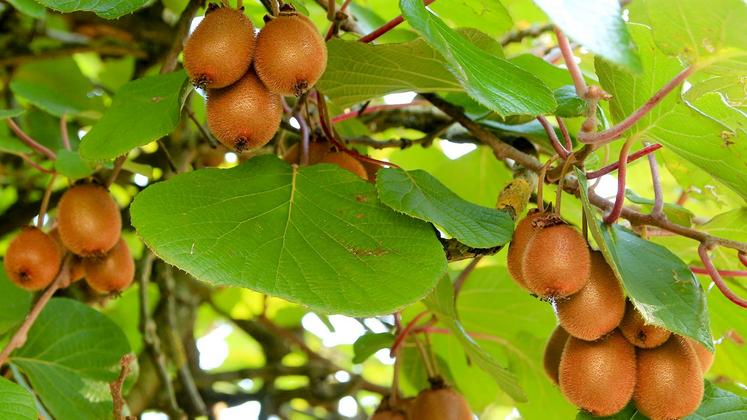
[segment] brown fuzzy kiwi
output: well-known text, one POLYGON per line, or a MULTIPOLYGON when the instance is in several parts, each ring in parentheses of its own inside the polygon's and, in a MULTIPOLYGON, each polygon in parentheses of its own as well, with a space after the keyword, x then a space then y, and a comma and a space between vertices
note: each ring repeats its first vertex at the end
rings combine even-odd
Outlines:
POLYGON ((331 152, 325 156, 319 163, 329 163, 334 164, 356 175, 365 180, 367 180, 368 176, 366 171, 362 164, 356 159, 350 155, 344 152, 331 152))
POLYGON ((247 149, 260 147, 269 142, 277 131, 282 117, 282 108, 280 96, 270 93, 267 89, 252 71, 248 71, 239 81, 227 88, 208 91, 207 108, 207 120, 210 129, 217 139, 227 147, 241 153, 247 149))
POLYGON ((578 292, 565 299, 557 300, 556 305, 557 314, 560 323, 571 336, 589 341, 596 340, 615 329, 620 323, 625 313, 626 302, 622 287, 600 251, 591 251, 591 267, 589 283, 578 292))
POLYGON ((254 28, 250 20, 240 11, 226 7, 222 7, 209 12, 188 39, 184 47, 184 66, 192 82, 197 86, 203 88, 221 88, 231 85, 241 78, 249 68, 253 57, 255 46, 254 28))
POLYGON ((409 412, 413 403, 416 398, 397 399, 395 407, 391 405, 388 397, 381 400, 381 403, 373 415, 369 420, 409 420, 409 412))
POLYGON ((294 95, 299 96, 310 89, 318 80, 324 72, 327 62, 327 50, 325 41, 313 24, 303 15, 292 13, 277 17, 269 21, 262 29, 258 35, 254 61, 254 66, 260 78, 271 92, 283 95, 294 95))
POLYGON ((129 249, 124 240, 120 239, 116 246, 103 258, 93 258, 84 260, 84 266, 86 274, 86 281, 91 288, 102 293, 108 293, 119 292, 125 289, 132 283, 134 276, 134 262, 129 249))
POLYGON ((703 376, 696 353, 683 337, 672 335, 662 346, 651 349, 639 349, 637 359, 637 380, 634 396, 635 405, 641 412, 653 420, 665 420, 683 418, 694 412, 700 405, 704 390, 703 376))
POLYGON ((43 289, 52 283, 60 269, 63 254, 53 239, 36 227, 26 227, 10 242, 4 258, 4 268, 10 280, 21 288, 32 291, 43 289))
POLYGON ((636 382, 636 356, 635 349, 619 332, 616 331, 603 339, 591 342, 571 337, 567 341, 560 364, 559 375, 560 388, 565 397, 572 403, 597 416, 607 416, 616 413, 625 407, 631 399, 636 382))
POLYGON ((527 243, 521 267, 523 277, 527 285, 532 292, 543 298, 551 298, 566 297, 579 291, 588 283, 591 263, 589 250, 586 241, 575 227, 562 223, 540 229, 527 243))
POLYGON ((60 237, 65 247, 75 254, 85 257, 99 256, 103 255, 115 246, 120 237, 122 226, 121 218, 118 206, 105 187, 95 184, 81 184, 71 188, 63 194, 58 207, 58 226, 60 237))
POLYGON ((510 274, 517 284, 523 288, 529 290, 524 279, 521 267, 522 263, 522 259, 525 253, 528 242, 540 228, 533 226, 533 221, 537 220, 545 214, 534 208, 516 225, 511 242, 510 241, 507 257, 507 267, 510 274))
POLYGON ((411 420, 470 420, 473 418, 471 409, 463 396, 451 388, 447 387, 428 389, 421 391, 413 403, 410 413, 411 420))
POLYGON ((712 365, 714 361, 715 355, 702 344, 697 341, 687 337, 684 337, 686 341, 690 344, 698 358, 700 364, 701 370, 704 373, 708 371, 712 365))
POLYGON ((544 353, 543 364, 544 362, 544 370, 553 383, 557 385, 559 384, 559 367, 564 348, 567 341, 570 336, 566 330, 562 326, 558 325, 553 331, 547 342, 544 353))
MULTIPOLYGON (((83 266, 83 259, 78 256, 74 256, 71 262, 70 271, 70 282, 78 281, 84 278, 85 274, 85 270, 83 266)), ((48 234, 55 242, 58 245, 61 255, 63 255, 68 252, 63 243, 60 237, 58 228, 54 227, 53 229, 48 232, 48 234)))
POLYGON ((626 312, 619 326, 621 332, 629 342, 640 348, 653 348, 661 345, 669 339, 671 333, 666 329, 653 325, 647 325, 639 312, 635 308, 632 302, 628 301, 626 305, 626 312))
MULTIPOLYGON (((308 159, 308 164, 311 165, 318 163, 330 152, 329 145, 328 143, 309 142, 308 159)), ((283 160, 291 164, 300 164, 300 143, 295 143, 289 148, 283 156, 283 160)))

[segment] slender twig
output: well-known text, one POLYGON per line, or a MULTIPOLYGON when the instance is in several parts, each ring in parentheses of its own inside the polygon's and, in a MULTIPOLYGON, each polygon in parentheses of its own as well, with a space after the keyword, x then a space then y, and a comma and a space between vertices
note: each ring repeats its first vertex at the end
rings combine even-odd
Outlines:
POLYGON ((479 255, 470 261, 468 265, 461 271, 459 275, 454 282, 453 286, 454 290, 454 298, 455 302, 458 297, 463 285, 469 276, 471 272, 475 269, 481 260, 483 256, 479 255))
POLYGON ((189 118, 195 125, 198 129, 203 137, 209 144, 213 148, 218 147, 218 142, 205 128, 199 121, 194 113, 190 108, 186 108, 186 112, 189 118))
POLYGON ((558 183, 558 187, 556 190, 556 200, 555 205, 554 212, 559 215, 561 214, 562 194, 566 175, 571 165, 576 161, 575 156, 572 152, 569 157, 565 161, 562 167, 558 183))
POLYGON ((64 147, 68 151, 72 149, 70 141, 68 128, 67 125, 67 114, 63 113, 60 119, 60 132, 64 147))
POLYGON ((740 252, 742 251, 738 252, 738 258, 741 263, 746 267, 747 267, 747 253, 745 252, 740 252))
POLYGON ((294 117, 298 121, 300 128, 301 137, 300 142, 301 146, 300 165, 304 166, 308 165, 309 161, 309 127, 306 121, 301 112, 297 112, 294 117))
POLYGON ((699 246, 698 251, 700 258, 704 265, 706 270, 717 287, 726 298, 741 307, 747 308, 747 300, 744 299, 735 294, 726 284, 717 270, 714 266, 708 253, 709 249, 708 245, 702 242, 699 246))
MULTIPOLYGON (((404 18, 401 14, 395 18, 391 20, 375 30, 359 39, 360 42, 367 43, 371 42, 388 32, 400 24, 404 22, 404 18)), ((424 5, 426 6, 434 2, 436 0, 424 0, 424 5)))
POLYGON ((394 109, 398 109, 427 104, 429 102, 425 101, 416 100, 406 104, 400 104, 380 105, 370 106, 354 111, 347 112, 333 117, 331 118, 331 122, 335 124, 350 119, 355 118, 361 115, 382 111, 394 109))
POLYGON ((654 152, 647 155, 648 158, 654 192, 654 205, 651 212, 652 217, 659 218, 665 217, 663 210, 664 206, 664 199, 658 165, 654 152))
POLYGON ((500 42, 503 47, 511 43, 520 42, 524 39, 530 37, 537 37, 546 32, 553 30, 554 25, 550 24, 538 25, 540 26, 535 25, 526 29, 522 29, 510 32, 503 37, 500 42))
POLYGON ((21 129, 15 122, 11 117, 6 119, 8 125, 15 134, 26 144, 33 149, 45 156, 51 160, 56 160, 56 154, 51 150, 45 146, 41 144, 35 140, 21 129))
POLYGON ((415 316, 404 328, 399 332, 391 348, 390 357, 395 357, 399 349, 403 343, 407 336, 414 327, 416 323, 420 321, 424 317, 430 313, 427 311, 423 311, 415 316))
POLYGON ((412 338, 420 355, 426 371, 428 379, 437 378, 436 368, 431 364, 431 360, 425 349, 423 345, 417 337, 413 335, 412 338))
POLYGON ((328 5, 327 8, 327 18, 330 22, 334 22, 336 13, 336 1, 334 0, 327 0, 328 5))
POLYGON ((170 152, 163 141, 159 139, 157 142, 159 148, 163 153, 172 172, 179 173, 179 170, 170 152))
POLYGON ((639 108, 622 121, 609 129, 599 132, 581 132, 578 137, 581 142, 591 144, 591 143, 598 144, 618 138, 628 129, 636 123, 657 105, 673 90, 683 82, 694 70, 694 66, 688 66, 668 82, 645 103, 639 108))
MULTIPOLYGON (((747 270, 717 270, 721 276, 734 277, 747 277, 747 270)), ((690 270, 694 273, 699 274, 710 274, 709 270, 703 267, 690 266, 690 270)))
POLYGON ((120 358, 120 373, 117 379, 109 384, 113 402, 113 416, 115 420, 125 420, 126 418, 122 412, 125 405, 125 401, 122 394, 122 388, 130 369, 130 364, 136 359, 135 355, 131 353, 127 353, 120 358))
POLYGON ((564 159, 568 157, 569 152, 560 142, 554 130, 554 127, 550 123, 545 117, 540 115, 536 118, 540 123, 544 129, 551 143, 553 148, 558 155, 564 159))
POLYGON ((37 227, 41 229, 43 227, 52 191, 57 174, 55 172, 51 177, 45 190, 42 200, 38 216, 37 223, 37 227))
POLYGON ((556 117, 557 122, 563 138, 565 142, 565 148, 568 152, 573 150, 573 145, 572 140, 566 125, 561 117, 556 117))
POLYGON ((556 27, 554 30, 563 59, 572 78, 576 92, 578 97, 586 99, 587 95, 587 87, 582 73, 578 65, 575 61, 575 58, 569 42, 562 32, 556 27))
POLYGON ((619 157, 619 162, 617 178, 618 182, 617 191, 613 207, 609 213, 604 218, 604 223, 609 224, 615 223, 620 216, 623 206, 625 198, 627 167, 627 160, 630 148, 635 138, 631 137, 626 140, 621 149, 619 157))
POLYGON ((124 164, 127 158, 127 155, 121 155, 115 159, 114 165, 111 173, 106 183, 107 187, 111 186, 116 180, 119 175, 124 164))
POLYGON ((16 155, 21 158, 24 162, 33 168, 43 173, 48 174, 53 174, 57 173, 53 170, 50 170, 43 167, 41 165, 34 161, 27 155, 23 153, 20 153, 16 155))
MULTIPOLYGON (((653 144, 647 146, 636 152, 628 155, 627 159, 627 163, 630 163, 644 156, 648 155, 661 148, 663 146, 660 144, 653 144)), ((598 170, 586 173, 586 179, 594 179, 599 178, 616 170, 617 170, 620 165, 619 160, 615 162, 598 170)))
POLYGON ((543 198, 545 180, 548 169, 553 162, 557 159, 557 154, 549 159, 547 161, 542 167, 538 174, 538 178, 536 200, 537 207, 541 213, 545 211, 544 202, 544 196, 543 198))

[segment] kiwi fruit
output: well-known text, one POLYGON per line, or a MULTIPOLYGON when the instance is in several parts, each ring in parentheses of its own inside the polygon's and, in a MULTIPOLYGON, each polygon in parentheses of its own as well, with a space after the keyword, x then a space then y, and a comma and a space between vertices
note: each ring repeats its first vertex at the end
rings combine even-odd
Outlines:
POLYGON ((357 159, 346 153, 338 151, 339 152, 332 152, 324 156, 319 163, 328 163, 336 165, 356 175, 365 180, 368 180, 368 175, 364 167, 357 159))
MULTIPOLYGON (((70 283, 83 279, 85 275, 85 271, 83 265, 83 260, 78 256, 74 256, 71 262, 70 271, 70 283)), ((54 240, 60 251, 61 255, 63 255, 68 252, 61 240, 59 233, 59 229, 55 227, 47 233, 54 240)))
MULTIPOLYGON (((330 152, 328 143, 309 142, 308 159, 308 164, 311 165, 318 163, 330 152)), ((300 164, 301 151, 300 148, 300 143, 295 143, 289 148, 283 156, 283 160, 291 164, 300 164)))
POLYGON ((420 392, 413 403, 410 412, 410 418, 413 420, 473 420, 472 412, 466 400, 457 392, 451 388, 447 387, 428 389, 420 392))
POLYGON ((25 227, 9 244, 3 261, 5 270, 11 281, 21 288, 32 291, 43 289, 52 283, 60 269, 63 255, 59 247, 51 237, 35 227, 25 227))
POLYGON ((378 411, 374 413, 370 420, 408 420, 407 414, 401 411, 397 410, 389 409, 385 409, 387 410, 378 411))
POLYGON ((58 228, 61 240, 65 247, 75 254, 84 257, 101 256, 113 248, 119 239, 122 227, 121 217, 118 206, 105 187, 95 184, 80 184, 69 189, 63 194, 58 207, 58 228))
POLYGON ((554 298, 565 297, 580 291, 588 282, 591 268, 590 253, 586 242, 580 232, 574 227, 563 223, 559 223, 542 228, 534 234, 528 242, 522 259, 521 268, 524 281, 531 291, 542 298, 554 298))
POLYGON ((559 384, 559 366, 565 345, 570 335, 568 333, 560 324, 553 331, 546 345, 544 353, 544 369, 549 378, 557 385, 559 384))
POLYGON ((635 348, 616 330, 603 339, 591 342, 570 337, 564 349, 559 368, 559 381, 561 391, 569 401, 596 416, 608 416, 618 412, 628 404, 633 394, 636 382, 636 357, 635 348))
POLYGON ((184 58, 184 67, 192 82, 197 86, 203 88, 221 88, 231 85, 241 78, 249 68, 252 60, 255 47, 254 29, 250 20, 240 11, 225 6, 208 12, 186 42, 183 52, 184 58))
POLYGON ((517 223, 511 242, 510 241, 507 257, 507 267, 510 274, 517 284, 523 288, 529 290, 524 279, 521 267, 522 263, 522 259, 525 253, 527 244, 534 235, 539 229, 533 225, 533 221, 538 219, 544 214, 535 208, 529 212, 526 217, 517 223))
POLYGON ((567 298, 556 301, 556 310, 560 325, 572 336, 589 341, 596 340, 615 329, 620 323, 625 313, 626 303, 625 297, 621 286, 610 267, 600 251, 591 251, 591 265, 589 281, 579 292, 567 298))
POLYGON ((704 387, 703 376, 698 358, 693 348, 684 338, 676 335, 672 335, 665 343, 658 347, 651 349, 638 349, 637 364, 637 381, 633 398, 637 409, 653 420, 677 419, 687 416, 695 411, 699 406, 703 397, 704 387))
POLYGON ((242 152, 248 149, 260 147, 269 142, 278 130, 282 116, 281 97, 270 92, 250 69, 237 83, 223 89, 212 89, 208 91, 207 108, 207 119, 209 128, 218 140, 227 147, 238 152, 242 152))
POLYGON ((698 358, 701 369, 703 373, 707 372, 713 364, 715 355, 702 344, 697 341, 687 337, 684 339, 690 344, 698 358))
POLYGON ((271 19, 262 29, 258 35, 254 60, 254 67, 259 77, 265 84, 271 92, 283 95, 291 95, 300 96, 311 88, 323 74, 327 63, 327 52, 326 43, 311 21, 303 15, 290 13, 271 19))
POLYGON ((116 245, 107 255, 102 258, 93 258, 84 260, 84 265, 86 276, 86 281, 91 288, 102 293, 107 293, 120 292, 129 286, 133 282, 135 269, 133 259, 129 249, 124 240, 120 239, 116 245))
POLYGON ((646 324, 642 316, 629 300, 626 305, 626 309, 624 317, 619 326, 621 332, 629 342, 640 348, 653 348, 661 345, 669 339, 671 333, 666 329, 653 325, 646 324))

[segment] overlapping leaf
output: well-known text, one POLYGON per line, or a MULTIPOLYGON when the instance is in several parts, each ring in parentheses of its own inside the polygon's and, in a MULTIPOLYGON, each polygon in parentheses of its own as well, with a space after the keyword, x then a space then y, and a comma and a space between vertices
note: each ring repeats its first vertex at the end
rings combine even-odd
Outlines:
POLYGON ((147 0, 54 0, 36 0, 50 9, 65 13, 69 13, 79 11, 88 11, 93 12, 106 19, 115 19, 135 11, 147 3, 147 0))
POLYGON ((0 376, 0 417, 4 420, 37 420, 39 416, 32 395, 26 390, 19 385, 0 376))

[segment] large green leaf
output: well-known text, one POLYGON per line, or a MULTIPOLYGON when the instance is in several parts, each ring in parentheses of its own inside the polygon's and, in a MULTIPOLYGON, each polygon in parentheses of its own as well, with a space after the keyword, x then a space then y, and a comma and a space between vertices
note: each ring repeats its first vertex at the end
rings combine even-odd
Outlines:
POLYGON ((631 39, 621 15, 620 5, 617 0, 597 0, 593 1, 577 0, 533 0, 537 5, 542 8, 557 26, 572 39, 588 49, 592 52, 610 62, 623 67, 629 70, 640 71, 641 64, 635 50, 635 45, 631 39))
POLYGON ((188 87, 186 74, 183 70, 171 73, 149 76, 129 82, 118 91, 111 106, 100 120, 83 139, 80 148, 81 155, 87 160, 110 160, 126 153, 134 148, 156 140, 172 131, 180 119, 180 111, 185 99, 188 87))
POLYGON ((34 420, 38 419, 38 414, 33 397, 30 393, 19 385, 0 376, 0 417, 4 420, 34 420))
POLYGON ((429 6, 437 15, 441 16, 447 24, 456 27, 470 27, 478 29, 485 33, 495 37, 500 37, 513 26, 512 19, 507 9, 497 0, 485 0, 481 1, 463 0, 451 0, 444 2, 436 2, 429 6))
POLYGON ((147 3, 147 0, 78 0, 74 1, 68 0, 36 0, 50 9, 65 13, 69 13, 79 11, 90 11, 106 19, 115 19, 135 11, 147 3))
POLYGON ((430 225, 399 214, 379 203, 374 186, 335 166, 319 165, 294 169, 273 156, 260 156, 232 169, 206 169, 180 175, 162 183, 152 185, 137 196, 131 208, 132 222, 144 240, 160 257, 202 280, 217 284, 246 287, 301 303, 319 311, 361 315, 390 313, 423 297, 445 271, 445 258, 440 244, 430 225))
POLYGON ((118 327, 104 315, 77 301, 63 298, 54 298, 46 306, 30 330, 25 345, 13 353, 10 360, 27 376, 33 388, 53 416, 60 420, 79 420, 83 412, 91 418, 110 418, 113 408, 107 383, 117 378, 119 358, 130 350, 126 337, 118 327))
POLYGON ((707 305, 704 293, 698 281, 685 263, 665 247, 643 239, 631 231, 617 224, 607 225, 598 221, 597 213, 588 200, 588 184, 583 172, 576 167, 575 172, 580 185, 581 198, 591 232, 610 266, 621 281, 629 298, 648 323, 660 326, 678 334, 690 337, 702 343, 709 349, 713 349, 713 342, 710 331, 707 305))
POLYGON ((492 208, 483 207, 463 200, 428 173, 422 170, 406 171, 389 167, 378 172, 376 185, 382 202, 393 209, 413 217, 435 224, 447 234, 469 246, 477 248, 489 248, 505 244, 510 240, 513 232, 513 221, 508 213, 492 208))
POLYGON ((553 112, 556 106, 555 100, 549 88, 533 75, 519 68, 508 61, 485 52, 450 28, 439 18, 426 9, 421 0, 400 0, 400 6, 405 18, 449 63, 450 68, 462 85, 467 93, 480 103, 502 116, 515 115, 535 115, 553 112))
MULTIPOLYGON (((24 319, 30 308, 32 297, 31 293, 16 286, 8 279, 6 271, 0 268, 0 309, 0 336, 17 325, 24 319)), ((0 261, 1 266, 3 261, 0 261)))
POLYGON ((61 148, 57 153, 57 158, 55 161, 55 170, 62 175, 74 180, 86 177, 92 174, 95 170, 94 166, 82 158, 78 152, 61 148))

